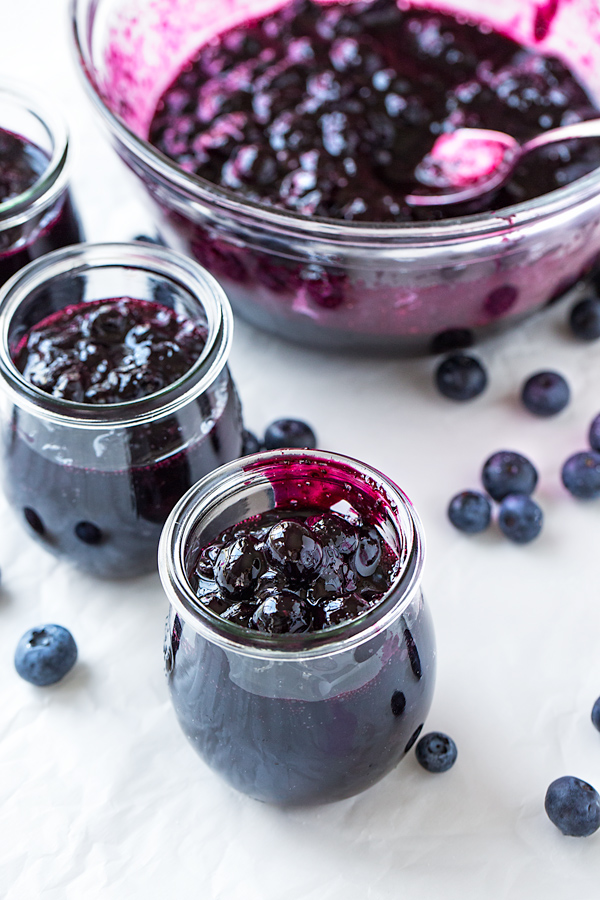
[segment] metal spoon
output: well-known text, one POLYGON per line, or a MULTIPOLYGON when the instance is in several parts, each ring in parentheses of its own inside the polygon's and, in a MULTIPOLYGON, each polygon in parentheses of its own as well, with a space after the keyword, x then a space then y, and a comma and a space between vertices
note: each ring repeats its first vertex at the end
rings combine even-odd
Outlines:
POLYGON ((431 151, 417 167, 416 174, 424 189, 424 193, 413 193, 405 197, 406 204, 414 207, 427 206, 441 206, 478 199, 497 189, 509 179, 516 166, 526 154, 545 145, 579 138, 600 137, 600 119, 593 119, 545 131, 522 145, 512 137, 502 132, 487 129, 461 128, 438 137, 431 151))

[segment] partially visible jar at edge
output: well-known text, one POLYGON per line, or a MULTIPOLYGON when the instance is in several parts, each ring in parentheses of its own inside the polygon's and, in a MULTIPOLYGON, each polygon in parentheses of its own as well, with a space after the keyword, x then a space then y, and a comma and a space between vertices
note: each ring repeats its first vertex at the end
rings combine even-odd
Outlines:
POLYGON ((67 130, 59 115, 45 103, 18 86, 0 80, 0 285, 29 262, 53 250, 80 242, 83 238, 80 224, 68 187, 69 140, 67 130))
POLYGON ((184 733, 202 759, 235 788, 258 799, 282 805, 318 804, 346 798, 366 789, 392 770, 417 741, 431 703, 435 678, 435 643, 431 618, 421 590, 423 539, 420 523, 407 497, 386 477, 356 460, 320 451, 283 450, 260 454, 232 463, 209 475, 180 501, 167 522, 159 549, 159 572, 171 606, 167 625, 165 661, 172 702, 184 733), (242 627, 216 615, 196 598, 189 579, 199 547, 207 546, 223 528, 277 507, 323 509, 334 495, 333 511, 356 510, 366 524, 377 517, 387 539, 397 552, 400 566, 391 588, 374 607, 360 617, 320 631, 300 634, 267 634, 242 627))
POLYGON ((4 491, 24 526, 50 552, 65 557, 96 576, 127 577, 155 570, 160 531, 171 509, 190 486, 213 469, 241 454, 242 430, 240 403, 227 366, 232 334, 232 316, 226 296, 214 279, 194 262, 169 249, 139 244, 80 245, 51 253, 23 269, 0 290, 0 392, 4 491), (208 335, 201 356, 183 376, 161 390, 138 399, 100 405, 57 398, 28 382, 12 359, 21 339, 35 324, 68 306, 117 297, 159 303, 201 325, 208 335))

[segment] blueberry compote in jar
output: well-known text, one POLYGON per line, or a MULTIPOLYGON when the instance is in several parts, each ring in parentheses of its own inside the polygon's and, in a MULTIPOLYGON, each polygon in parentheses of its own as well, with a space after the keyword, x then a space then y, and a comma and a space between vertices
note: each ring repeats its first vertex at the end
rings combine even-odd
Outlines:
POLYGON ((52 250, 79 242, 82 238, 80 227, 68 189, 67 170, 69 148, 67 132, 59 116, 20 88, 0 82, 0 285, 29 262, 52 250))
POLYGON ((11 279, 0 293, 0 379, 2 386, 3 477, 6 495, 29 533, 55 554, 64 556, 95 575, 113 577, 137 575, 155 569, 160 531, 173 505, 199 478, 240 454, 242 426, 239 401, 227 367, 233 322, 227 298, 214 279, 194 262, 170 250, 143 244, 80 245, 55 252, 30 264, 11 279))
POLYGON ((234 787, 258 799, 284 805, 316 804, 350 797, 378 781, 400 761, 418 738, 431 703, 435 674, 435 650, 432 624, 420 587, 424 543, 419 520, 404 493, 380 473, 355 460, 319 451, 280 450, 241 459, 210 474, 181 499, 166 523, 159 549, 159 572, 171 604, 165 646, 165 661, 172 700, 182 729, 200 756, 234 787))

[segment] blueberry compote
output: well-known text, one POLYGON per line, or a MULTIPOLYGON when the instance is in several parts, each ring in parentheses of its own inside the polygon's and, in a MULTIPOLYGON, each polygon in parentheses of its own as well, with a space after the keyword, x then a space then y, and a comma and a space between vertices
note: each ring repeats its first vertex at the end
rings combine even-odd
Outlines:
POLYGON ((230 527, 200 553, 194 569, 192 584, 199 600, 224 619, 254 630, 272 634, 295 634, 319 630, 357 617, 376 604, 390 587, 398 570, 398 557, 374 528, 354 525, 336 514, 278 509, 230 527))
POLYGON ((94 574, 113 577, 130 576, 154 569, 160 531, 168 514, 181 495, 204 474, 239 455, 241 444, 241 418, 238 398, 226 366, 205 391, 168 415, 159 409, 153 419, 114 428, 101 418, 107 406, 145 399, 177 382, 198 361, 206 342, 206 328, 160 304, 140 299, 113 298, 73 305, 45 317, 25 334, 13 352, 13 360, 27 382, 57 400, 97 406, 99 424, 87 429, 75 413, 64 426, 51 423, 15 406, 5 451, 5 491, 34 536, 55 553, 65 555, 94 574))
POLYGON ((407 206, 403 198, 420 186, 421 164, 439 135, 463 126, 504 130, 522 142, 543 131, 598 115, 598 109, 563 62, 524 48, 505 35, 430 9, 399 8, 393 0, 345 4, 296 0, 269 15, 232 28, 210 40, 184 68, 159 101, 149 132, 149 140, 186 171, 257 201, 306 215, 367 222, 400 222, 502 208, 538 196, 570 182, 600 165, 600 143, 587 140, 549 147, 527 157, 507 185, 475 206, 416 209, 407 206))
POLYGON ((21 223, 1 228, 3 212, 1 204, 14 200, 34 186, 47 170, 50 159, 43 149, 22 137, 0 128, 0 285, 29 262, 55 249, 77 243, 82 239, 79 224, 68 191, 43 216, 39 222, 33 223, 30 234, 21 223))

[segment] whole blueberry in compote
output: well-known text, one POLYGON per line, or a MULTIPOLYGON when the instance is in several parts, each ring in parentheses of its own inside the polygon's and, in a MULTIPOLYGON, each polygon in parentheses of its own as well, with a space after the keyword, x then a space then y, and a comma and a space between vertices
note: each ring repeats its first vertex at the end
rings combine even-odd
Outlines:
POLYGON ((564 776, 551 783, 547 790, 545 798, 545 810, 552 823, 565 835, 579 837, 592 835, 600 826, 600 797, 595 789, 588 783, 578 778, 571 776, 564 776))
POLYGON ((490 456, 484 464, 482 471, 482 482, 485 489, 495 501, 499 501, 509 494, 531 494, 535 488, 538 480, 538 474, 532 463, 524 456, 514 451, 498 451, 490 456))
POLYGON ((28 630, 21 638, 16 649, 14 661, 17 672, 24 679, 37 686, 46 686, 58 682, 71 670, 77 658, 77 648, 71 633, 64 627, 53 623, 28 630))
POLYGON ((491 504, 487 497, 477 491, 471 490, 466 490, 452 497, 448 509, 448 517, 451 523, 459 530, 468 534, 473 534, 482 532, 489 526, 491 518, 491 504))
POLYGON ((523 404, 530 412, 541 417, 548 417, 558 414, 568 405, 570 398, 570 391, 568 383, 562 375, 553 371, 543 371, 534 374, 527 379, 523 387, 521 397, 523 404))
POLYGON ((600 413, 593 420, 590 426, 588 436, 589 442, 592 449, 597 452, 600 452, 600 413))
POLYGON ((593 724, 596 729, 600 732, 600 696, 595 702, 592 709, 591 718, 593 724))
POLYGON ((286 448, 315 449, 316 445, 316 437, 312 428, 304 421, 292 419, 279 419, 270 424, 266 429, 263 443, 267 450, 286 448))
POLYGON ((438 367, 435 374, 435 381, 439 391, 445 396, 456 401, 466 401, 474 398, 483 392, 487 385, 487 374, 481 363, 474 357, 464 354, 455 354, 443 360, 438 367))
POLYGON ((569 317, 569 323, 572 333, 581 340, 588 341, 593 341, 600 338, 600 298, 596 296, 591 296, 583 299, 578 302, 572 307, 569 317))
POLYGON ((417 760, 423 768, 432 773, 442 773, 448 771, 455 763, 457 756, 457 748, 455 742, 447 735, 437 732, 432 732, 423 736, 416 745, 415 752, 417 760))
MULTIPOLYGON (((399 564, 397 554, 374 527, 347 520, 337 514, 310 509, 303 510, 279 508, 233 525, 220 534, 211 544, 200 549, 192 566, 192 586, 199 600, 222 618, 248 628, 269 633, 297 633, 333 627, 367 612, 390 589, 399 564)), ((413 671, 420 666, 417 648, 407 628, 406 641, 413 671)))
POLYGON ((563 484, 570 493, 577 498, 587 500, 594 499, 600 496, 600 453, 595 451, 583 451, 572 455, 567 459, 562 468, 561 476, 563 484))
POLYGON ((542 529, 543 521, 543 512, 537 503, 528 494, 510 494, 502 499, 498 514, 498 525, 505 536, 515 543, 522 544, 528 543, 536 538, 542 529))

